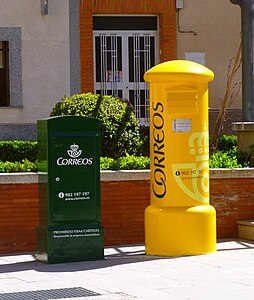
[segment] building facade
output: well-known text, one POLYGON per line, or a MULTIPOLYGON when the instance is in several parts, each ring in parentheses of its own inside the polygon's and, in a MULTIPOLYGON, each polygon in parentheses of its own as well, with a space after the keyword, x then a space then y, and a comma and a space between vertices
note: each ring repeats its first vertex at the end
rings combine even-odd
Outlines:
POLYGON ((0 5, 0 117, 0 140, 17 139, 36 140, 36 120, 48 117, 55 101, 59 101, 64 95, 69 95, 80 91, 79 72, 80 68, 79 57, 79 1, 57 0, 42 1, 38 0, 1 0, 0 5))
MULTIPOLYGON (((183 0, 183 8, 178 10, 176 27, 177 31, 177 59, 192 59, 204 64, 214 72, 215 76, 213 81, 209 85, 210 127, 212 128, 219 109, 227 90, 227 82, 231 72, 239 48, 241 43, 241 15, 240 6, 231 4, 230 0, 201 0, 183 0)), ((241 121, 242 94, 241 96, 241 67, 240 65, 233 80, 229 94, 229 102, 230 104, 224 125, 224 129, 226 133, 231 133, 231 126, 232 122, 241 121)))
POLYGON ((175 0, 163 0, 165 1, 152 0, 148 1, 122 0, 117 1, 113 0, 103 1, 105 0, 87 1, 80 1, 80 27, 81 59, 81 91, 88 91, 94 90, 96 93, 111 94, 115 96, 126 98, 134 105, 136 114, 142 125, 148 125, 148 98, 148 88, 143 78, 144 72, 160 62, 177 58, 176 47, 176 19, 175 0))
MULTIPOLYGON (((81 92, 92 92, 112 95, 128 99, 134 105, 136 114, 142 125, 148 125, 149 117, 149 96, 148 87, 143 78, 144 72, 158 63, 175 59, 187 59, 196 61, 205 65, 215 72, 215 79, 210 85, 210 96, 211 120, 216 115, 226 90, 229 68, 240 44, 240 8, 227 0, 180 0, 70 0, 2 0, 0 6, 0 139, 36 139, 36 120, 49 116, 55 102, 66 96, 81 92)), ((239 92, 232 103, 230 112, 233 120, 237 120, 241 107, 241 93, 239 92)), ((239 69, 234 84, 241 81, 241 73, 239 69)))

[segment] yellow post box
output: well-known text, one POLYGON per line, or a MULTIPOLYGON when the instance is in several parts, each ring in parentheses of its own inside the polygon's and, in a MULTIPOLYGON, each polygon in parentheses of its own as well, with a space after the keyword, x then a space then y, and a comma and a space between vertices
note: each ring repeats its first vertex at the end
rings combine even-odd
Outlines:
POLYGON ((147 255, 157 255, 174 256, 204 254, 216 251, 216 211, 209 203, 209 147, 208 124, 208 82, 213 80, 214 75, 212 71, 201 65, 193 62, 182 60, 163 62, 149 70, 144 75, 145 81, 150 83, 150 148, 151 170, 151 186, 150 193, 151 203, 145 212, 145 229, 146 251, 147 255))

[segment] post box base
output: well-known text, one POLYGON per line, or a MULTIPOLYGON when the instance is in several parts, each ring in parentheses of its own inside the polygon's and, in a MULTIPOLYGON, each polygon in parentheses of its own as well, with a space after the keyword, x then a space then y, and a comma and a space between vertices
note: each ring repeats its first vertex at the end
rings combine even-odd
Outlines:
POLYGON ((202 205, 204 206, 186 207, 161 207, 149 206, 145 212, 145 229, 146 251, 146 255, 174 256, 193 255, 205 254, 215 252, 216 252, 216 212, 213 206, 209 205, 202 205))
POLYGON ((38 225, 36 229, 36 259, 50 264, 59 263, 83 261, 87 261, 104 259, 104 232, 101 224, 74 224, 72 225, 58 225, 50 226, 38 225))

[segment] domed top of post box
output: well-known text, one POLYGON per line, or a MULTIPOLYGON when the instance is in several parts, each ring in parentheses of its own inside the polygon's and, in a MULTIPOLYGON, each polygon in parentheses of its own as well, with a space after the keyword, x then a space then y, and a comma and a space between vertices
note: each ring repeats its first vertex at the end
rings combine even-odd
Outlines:
POLYGON ((200 64, 191 61, 183 60, 171 60, 173 61, 168 61, 157 65, 150 69, 144 74, 144 78, 146 82, 159 83, 164 83, 178 81, 180 80, 189 81, 208 82, 213 80, 215 74, 211 70, 204 66, 200 64))

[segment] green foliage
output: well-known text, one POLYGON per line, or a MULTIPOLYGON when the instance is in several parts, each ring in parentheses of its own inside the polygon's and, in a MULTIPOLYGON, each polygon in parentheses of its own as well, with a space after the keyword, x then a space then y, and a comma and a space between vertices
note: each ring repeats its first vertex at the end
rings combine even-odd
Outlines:
POLYGON ((117 159, 115 162, 115 169, 120 170, 132 170, 149 169, 150 167, 150 159, 147 157, 142 156, 138 157, 132 156, 125 156, 127 157, 122 157, 117 159))
POLYGON ((234 168, 251 167, 253 166, 254 150, 254 145, 251 145, 246 153, 238 150, 237 147, 237 136, 233 135, 228 136, 224 135, 219 139, 218 151, 211 154, 210 157, 210 168, 234 168))
POLYGON ((210 156, 210 163, 209 161, 210 168, 241 168, 242 166, 239 162, 238 164, 237 154, 235 150, 231 151, 225 152, 221 151, 218 151, 214 153, 210 156))
POLYGON ((254 158, 254 144, 250 145, 247 153, 243 153, 245 154, 244 158, 245 156, 245 161, 251 162, 250 163, 250 165, 253 166, 254 158))
MULTIPOLYGON (((37 172, 38 168, 37 157, 37 142, 19 141, 0 141, 0 173, 19 172, 37 172)), ((210 155, 210 168, 231 168, 252 167, 254 159, 254 145, 251 145, 247 153, 242 152, 237 150, 237 140, 236 136, 222 136, 219 143, 220 150, 210 155)), ((150 158, 147 156, 142 156, 128 155, 116 158, 108 157, 100 157, 100 166, 101 170, 131 170, 150 169, 150 158)), ((148 142, 149 138, 149 129, 144 127, 141 130, 142 138, 143 140, 147 139, 146 153, 149 153, 149 146, 148 142)))
POLYGON ((226 152, 232 150, 237 147, 237 136, 233 135, 228 135, 230 136, 224 135, 222 135, 219 140, 218 146, 218 150, 224 152, 226 152))
POLYGON ((254 144, 250 145, 247 152, 237 151, 237 158, 239 163, 244 167, 253 167, 254 159, 254 144))
POLYGON ((134 156, 127 156, 125 157, 121 157, 114 160, 115 159, 105 157, 101 157, 100 164, 101 170, 134 170, 149 169, 150 167, 150 158, 148 157, 142 156, 138 157, 134 156))
POLYGON ((142 147, 142 151, 141 151, 143 156, 149 156, 150 154, 150 140, 149 131, 150 127, 146 126, 141 126, 140 128, 140 132, 143 143, 142 147))
POLYGON ((106 157, 100 157, 100 169, 103 170, 113 170, 114 168, 114 161, 116 161, 112 158, 106 157))
POLYGON ((37 163, 38 147, 37 142, 23 141, 0 141, 0 173, 21 172, 37 172, 37 163))
POLYGON ((22 162, 25 159, 30 160, 28 161, 34 162, 37 160, 38 150, 37 142, 23 141, 0 141, 0 161, 18 162, 22 162))
POLYGON ((23 172, 37 172, 37 162, 30 162, 29 160, 25 159, 20 162, 16 161, 17 162, 4 161, 6 162, 0 161, 0 173, 4 173, 23 172))
POLYGON ((127 100, 114 98, 113 96, 108 96, 96 95, 89 93, 74 95, 69 98, 63 98, 62 101, 55 104, 50 116, 72 115, 94 117, 99 118, 100 128, 101 152, 101 156, 116 158, 128 155, 139 155, 141 154, 143 142, 140 134, 138 121, 135 116, 133 108, 127 100))

